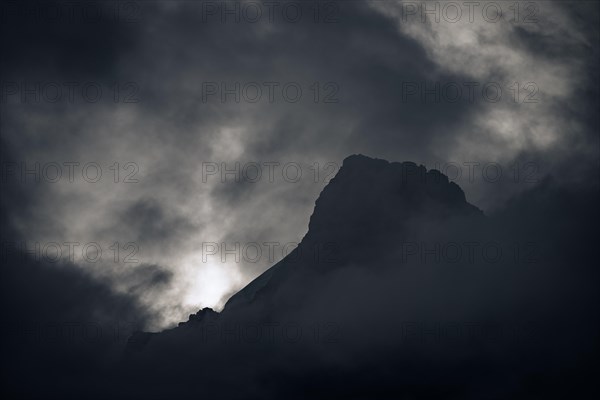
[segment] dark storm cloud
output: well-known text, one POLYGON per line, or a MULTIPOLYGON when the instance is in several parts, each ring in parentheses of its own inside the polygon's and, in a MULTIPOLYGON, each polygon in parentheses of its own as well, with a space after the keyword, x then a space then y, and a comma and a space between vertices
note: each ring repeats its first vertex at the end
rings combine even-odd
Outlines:
MULTIPOLYGON (((3 317, 1 337, 2 357, 3 392, 8 395, 38 393, 39 387, 61 387, 60 391, 83 390, 95 377, 106 376, 111 372, 106 366, 119 360, 127 339, 133 331, 146 325, 153 317, 133 296, 117 293, 110 287, 110 283, 101 281, 92 276, 79 266, 64 262, 52 263, 33 259, 35 255, 19 252, 18 243, 23 239, 12 229, 3 204, 0 210, 0 219, 2 223, 1 280, 1 304, 3 317), (36 375, 36 385, 31 385, 31 375, 36 375)), ((163 281, 167 277, 156 274, 154 280, 163 281)))
POLYGON ((140 294, 146 292, 152 291, 152 289, 168 284, 171 281, 173 273, 163 267, 156 265, 143 264, 133 270, 131 274, 127 278, 131 280, 132 284, 130 290, 134 293, 140 294))
MULTIPOLYGON (((428 108, 402 100, 402 81, 417 82, 436 79, 437 68, 429 61, 422 48, 412 40, 398 35, 391 23, 360 2, 340 3, 338 23, 316 24, 306 19, 296 25, 279 19, 272 23, 222 23, 214 19, 203 23, 201 2, 178 2, 168 7, 157 4, 143 4, 143 18, 137 26, 145 35, 136 51, 137 57, 123 59, 121 72, 126 76, 136 76, 143 94, 144 110, 160 111, 172 126, 178 128, 169 132, 184 141, 199 124, 207 129, 239 120, 257 127, 248 139, 248 151, 260 158, 297 151, 300 146, 322 152, 322 146, 335 157, 343 158, 348 150, 335 151, 340 141, 357 143, 356 148, 372 148, 401 147, 406 152, 426 146, 429 136, 436 127, 458 124, 465 113, 477 112, 477 107, 463 103, 453 104, 435 104, 428 108), (208 102, 202 102, 203 84, 214 83, 232 88, 236 82, 242 85, 252 82, 277 82, 280 88, 287 82, 298 82, 304 92, 299 104, 291 104, 283 99, 279 88, 275 90, 275 101, 271 105, 266 99, 266 86, 260 102, 255 105, 243 101, 236 103, 231 95, 226 102, 221 102, 219 94, 210 97, 208 102), (334 96, 341 104, 312 104, 312 93, 309 86, 315 82, 337 84, 340 91, 334 96), (306 126, 303 115, 311 114, 311 128, 306 126), (348 127, 340 129, 337 121, 348 123, 348 127), (145 73, 138 73, 142 61, 145 73), (148 32, 148 25, 159 27, 148 32), (178 60, 174 68, 172 60, 178 60)), ((462 82, 463 76, 444 74, 437 79, 462 82)))
POLYGON ((3 54, 12 56, 2 58, 3 79, 28 77, 34 79, 68 77, 75 79, 99 79, 116 73, 116 64, 124 52, 131 51, 136 41, 135 20, 140 17, 128 19, 127 15, 134 15, 138 12, 128 13, 126 4, 108 1, 89 1, 83 2, 34 0, 2 2, 2 38, 0 44, 3 54))
POLYGON ((172 210, 167 209, 166 206, 154 199, 150 198, 148 199, 141 199, 129 206, 117 216, 118 220, 122 222, 124 228, 131 231, 131 235, 137 235, 133 239, 147 244, 151 246, 160 246, 164 249, 168 247, 177 245, 177 241, 188 235, 198 228, 183 216, 178 215, 172 210))

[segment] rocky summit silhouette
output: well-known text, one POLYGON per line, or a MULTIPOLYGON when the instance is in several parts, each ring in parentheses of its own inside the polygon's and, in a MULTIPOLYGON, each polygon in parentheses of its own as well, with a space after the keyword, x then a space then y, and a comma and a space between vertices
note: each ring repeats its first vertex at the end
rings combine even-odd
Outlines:
POLYGON ((474 219, 482 216, 482 212, 467 202, 463 190, 437 170, 428 170, 411 162, 390 162, 361 155, 352 155, 345 159, 338 173, 326 186, 316 201, 314 211, 310 219, 307 233, 297 248, 285 259, 264 273, 232 297, 227 303, 224 311, 254 301, 257 295, 278 288, 282 280, 294 275, 322 272, 327 272, 345 265, 371 265, 377 257, 382 262, 382 256, 387 256, 399 245, 408 246, 408 241, 415 236, 409 227, 421 219, 426 218, 441 223, 451 218, 470 217, 474 219))

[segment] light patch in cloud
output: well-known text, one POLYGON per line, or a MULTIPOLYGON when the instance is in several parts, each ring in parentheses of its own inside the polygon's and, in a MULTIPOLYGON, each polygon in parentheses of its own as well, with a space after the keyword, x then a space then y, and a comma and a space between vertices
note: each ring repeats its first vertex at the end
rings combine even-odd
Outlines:
POLYGON ((205 307, 211 307, 220 310, 226 300, 224 296, 230 292, 234 286, 239 285, 240 281, 240 277, 236 270, 236 266, 223 263, 204 263, 200 255, 191 255, 182 261, 183 265, 183 275, 187 281, 182 286, 185 292, 182 297, 183 301, 182 306, 197 309, 205 307))
MULTIPOLYGON (((481 10, 494 2, 482 2, 474 10, 472 23, 465 5, 462 17, 453 23, 441 17, 437 23, 432 15, 425 14, 426 22, 422 21, 420 14, 410 16, 406 12, 406 1, 371 1, 370 6, 396 21, 399 32, 414 39, 422 45, 428 55, 441 70, 462 75, 480 84, 479 89, 485 84, 496 82, 502 87, 503 93, 500 102, 487 102, 484 113, 476 113, 463 132, 456 135, 453 150, 454 158, 458 159, 466 153, 484 154, 495 161, 508 161, 521 151, 534 148, 544 150, 555 144, 562 135, 569 135, 571 124, 563 114, 557 114, 553 108, 566 103, 583 86, 581 62, 573 62, 568 58, 555 59, 537 54, 516 38, 520 31, 548 38, 558 44, 585 45, 587 40, 559 4, 548 2, 535 2, 540 9, 536 14, 537 22, 529 23, 519 20, 515 22, 507 15, 509 3, 501 3, 505 15, 496 22, 491 22, 485 19, 481 10), (531 82, 535 85, 520 90, 522 98, 536 90, 534 103, 524 103, 509 91, 516 81, 521 88, 531 82), (489 139, 489 145, 474 137, 481 135, 489 139)), ((418 7, 432 7, 433 3, 423 2, 419 3, 409 2, 418 7)), ((521 11, 529 2, 523 2, 519 4, 521 11)), ((478 93, 476 101, 485 101, 478 93)))

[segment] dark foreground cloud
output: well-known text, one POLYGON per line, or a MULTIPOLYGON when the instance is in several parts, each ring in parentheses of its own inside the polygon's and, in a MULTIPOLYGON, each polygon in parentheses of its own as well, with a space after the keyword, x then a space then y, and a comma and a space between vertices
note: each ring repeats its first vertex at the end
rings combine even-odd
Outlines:
MULTIPOLYGON (((133 331, 150 323, 152 316, 135 297, 114 291, 108 282, 99 281, 79 266, 64 262, 52 263, 39 260, 39 254, 23 252, 20 247, 21 239, 12 232, 3 207, 1 214, 2 224, 1 284, 2 310, 3 318, 1 331, 2 363, 2 391, 6 397, 55 397, 59 392, 64 396, 82 396, 96 386, 104 384, 110 375, 113 367, 121 356, 127 339, 133 331)), ((161 281, 167 278, 155 274, 153 281, 161 281)), ((138 279, 136 283, 141 285, 143 281, 138 279)))

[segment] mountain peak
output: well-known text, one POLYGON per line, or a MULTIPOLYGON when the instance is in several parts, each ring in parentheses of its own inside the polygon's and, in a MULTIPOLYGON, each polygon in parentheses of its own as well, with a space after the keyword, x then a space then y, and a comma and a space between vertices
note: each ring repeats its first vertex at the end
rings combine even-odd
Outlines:
POLYGON ((294 273, 326 271, 352 264, 372 265, 373 258, 386 254, 385 249, 393 248, 403 241, 413 239, 415 235, 411 228, 420 218, 435 222, 436 226, 443 226, 446 219, 457 217, 482 216, 481 211, 466 201, 464 193, 460 188, 437 170, 429 170, 412 162, 392 162, 356 154, 346 158, 337 174, 325 187, 316 201, 314 211, 310 219, 308 231, 297 248, 283 260, 265 272, 236 294, 227 303, 225 309, 230 309, 232 305, 247 304, 255 299, 258 293, 273 290, 294 273))
POLYGON ((336 175, 323 190, 316 202, 315 209, 310 221, 307 239, 318 235, 322 241, 326 236, 337 239, 347 237, 348 233, 364 235, 371 231, 375 234, 394 232, 408 219, 424 214, 432 215, 441 218, 452 215, 461 215, 482 213, 477 208, 466 201, 465 194, 459 186, 448 180, 447 176, 436 170, 427 170, 424 166, 409 162, 390 162, 358 154, 347 157, 336 175))

